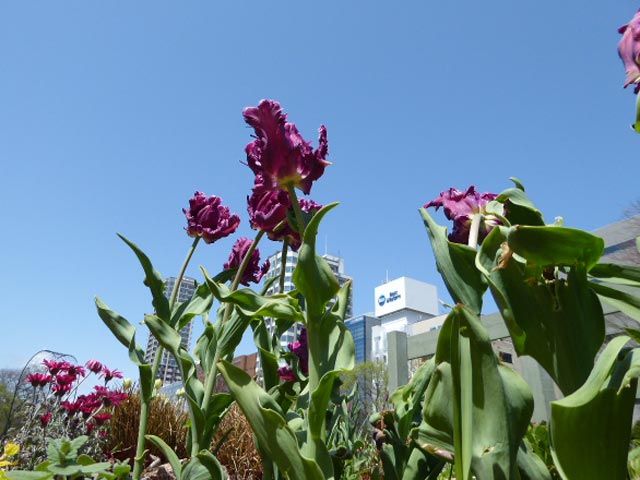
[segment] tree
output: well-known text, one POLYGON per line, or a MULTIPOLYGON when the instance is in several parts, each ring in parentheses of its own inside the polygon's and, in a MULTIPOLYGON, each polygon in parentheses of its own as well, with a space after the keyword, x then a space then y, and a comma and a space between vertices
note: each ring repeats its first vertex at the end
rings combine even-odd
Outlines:
MULTIPOLYGON (((6 424, 9 417, 11 406, 16 388, 20 375, 20 370, 4 368, 5 369, 0 369, 0 434, 5 431, 6 424)), ((13 411, 17 411, 22 400, 23 399, 17 398, 16 399, 13 406, 13 411)))
POLYGON ((356 365, 353 370, 342 375, 343 384, 341 388, 345 391, 351 391, 357 383, 359 394, 359 398, 363 405, 367 416, 372 413, 384 410, 389 407, 388 398, 389 394, 388 389, 388 369, 385 363, 373 361, 366 361, 356 365))

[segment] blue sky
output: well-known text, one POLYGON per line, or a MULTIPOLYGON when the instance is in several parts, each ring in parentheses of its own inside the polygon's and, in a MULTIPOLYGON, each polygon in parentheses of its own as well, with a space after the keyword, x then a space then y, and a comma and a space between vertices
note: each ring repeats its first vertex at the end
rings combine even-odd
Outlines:
MULTIPOLYGON (((96 295, 136 325, 151 308, 138 263, 115 233, 119 231, 142 247, 165 276, 175 275, 190 245, 182 210, 196 189, 219 196, 244 219, 238 234, 254 236, 248 225, 245 200, 253 181, 251 170, 241 164, 251 131, 244 124, 240 111, 264 98, 278 99, 306 138, 316 143, 319 124, 327 125, 332 165, 314 186, 310 197, 321 203, 342 202, 321 225, 320 240, 331 253, 345 257, 347 273, 354 277, 355 313, 373 311, 373 289, 386 277, 408 276, 439 285, 441 297, 446 298, 417 208, 452 186, 498 192, 510 186, 509 176, 518 176, 549 221, 561 214, 569 226, 591 229, 616 221, 638 194, 637 135, 630 130, 635 106, 633 93, 622 89, 624 70, 616 52, 617 28, 633 17, 638 2, 517 2, 501 0, 490 2, 278 2, 142 1, 1 2, 0 7, 0 201, 3 230, 0 239, 0 293, 3 333, 0 367, 18 367, 42 347, 72 354, 82 362, 94 357, 134 377, 125 349, 116 342, 96 314, 93 299, 96 295)), ((216 273, 229 255, 232 237, 213 245, 200 245, 188 273, 199 277, 199 264, 216 273)), ((262 244, 263 255, 275 252, 280 245, 262 244)), ((238 353, 252 352, 251 342, 243 342, 238 353)), ((147 341, 144 326, 138 340, 147 341)))

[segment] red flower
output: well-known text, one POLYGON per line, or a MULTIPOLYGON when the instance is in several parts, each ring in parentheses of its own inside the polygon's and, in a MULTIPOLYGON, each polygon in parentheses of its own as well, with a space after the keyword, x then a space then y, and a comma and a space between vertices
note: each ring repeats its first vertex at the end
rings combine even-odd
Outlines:
POLYGON ((100 426, 112 418, 112 417, 113 416, 108 413, 97 413, 93 418, 98 426, 100 426))
POLYGON ((27 377, 26 381, 31 384, 34 388, 37 387, 43 387, 50 383, 53 377, 49 375, 41 373, 34 373, 36 374, 31 374, 27 377))
POLYGON ((52 418, 52 414, 50 412, 40 416, 40 419, 42 427, 46 427, 51 419, 52 418))
POLYGON ((105 378, 105 383, 107 383, 114 378, 123 378, 123 374, 119 371, 114 369, 115 370, 111 370, 105 366, 103 366, 101 376, 105 378))
POLYGON ((56 396, 61 397, 72 390, 72 385, 70 384, 62 384, 58 383, 52 387, 53 394, 56 396))
POLYGON ((319 147, 315 152, 307 141, 300 135, 295 124, 286 122, 286 117, 279 103, 273 100, 262 100, 257 107, 248 107, 244 109, 243 114, 246 123, 253 127, 257 138, 246 146, 247 163, 254 173, 262 176, 265 186, 269 189, 279 189, 286 190, 290 186, 300 188, 305 194, 309 194, 313 182, 322 176, 326 166, 331 164, 324 159, 328 154, 327 131, 323 124, 319 130, 319 147))
POLYGON ((90 371, 96 374, 100 373, 102 370, 103 366, 99 361, 95 360, 89 360, 85 365, 90 371))
POLYGON ((69 385, 76 381, 76 376, 69 374, 60 374, 56 375, 56 380, 59 385, 69 385))

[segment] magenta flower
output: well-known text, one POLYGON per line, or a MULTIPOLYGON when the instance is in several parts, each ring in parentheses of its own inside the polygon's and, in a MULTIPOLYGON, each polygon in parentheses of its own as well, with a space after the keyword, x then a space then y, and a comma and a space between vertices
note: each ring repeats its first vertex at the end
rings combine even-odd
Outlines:
POLYGON ((246 123, 253 127, 257 138, 245 147, 248 165, 256 175, 262 175, 265 186, 270 189, 279 189, 286 190, 290 185, 301 189, 305 194, 309 194, 313 182, 322 176, 326 166, 331 164, 324 159, 328 154, 327 129, 322 125, 319 130, 319 147, 315 152, 307 141, 300 135, 295 124, 286 121, 286 117, 279 103, 273 100, 262 100, 257 107, 248 107, 244 109, 243 114, 246 123))
POLYGON ((79 365, 69 365, 67 369, 67 374, 75 376, 82 376, 82 377, 86 376, 86 372, 84 367, 79 365))
POLYGON ((297 378, 290 366, 286 365, 277 370, 277 373, 280 378, 285 382, 295 381, 297 378))
POLYGON ((451 242, 466 244, 468 243, 471 225, 474 215, 479 214, 485 215, 480 224, 478 235, 478 242, 482 241, 495 225, 502 224, 494 215, 487 215, 485 209, 488 202, 496 199, 498 195, 491 193, 477 193, 474 186, 470 186, 465 192, 452 188, 445 192, 441 192, 440 196, 424 205, 424 208, 434 207, 438 209, 443 206, 446 218, 454 222, 453 231, 448 235, 451 242))
POLYGON ((623 36, 618 45, 618 53, 623 62, 626 72, 626 80, 624 85, 624 89, 631 84, 637 84, 634 90, 636 94, 640 89, 640 9, 628 24, 619 28, 618 32, 622 34, 623 36))
POLYGON ((112 380, 113 378, 117 378, 122 379, 123 377, 123 373, 115 369, 111 370, 105 366, 103 366, 100 376, 104 377, 105 383, 105 384, 112 380))
POLYGON ((41 424, 43 428, 47 426, 50 421, 52 417, 52 413, 49 412, 40 416, 40 418, 41 424))
POLYGON ((264 231, 268 234, 275 235, 275 231, 277 227, 287 220, 287 212, 291 205, 291 203, 288 193, 282 190, 271 190, 264 186, 262 182, 262 178, 259 174, 256 178, 256 183, 252 190, 252 195, 247 197, 248 209, 251 227, 256 230, 264 231))
POLYGON ((240 222, 240 218, 236 215, 231 215, 228 207, 222 205, 222 199, 218 197, 214 196, 207 198, 203 192, 196 191, 193 198, 189 200, 190 210, 182 209, 187 219, 188 225, 185 229, 190 237, 202 237, 206 243, 210 244, 221 238, 225 237, 235 232, 240 222))
POLYGON ((29 384, 30 382, 33 387, 43 387, 51 382, 53 377, 49 375, 41 373, 37 373, 33 374, 29 374, 26 380, 29 384))
POLYGON ((96 360, 89 360, 85 365, 89 371, 93 372, 93 373, 97 374, 101 372, 103 367, 102 363, 96 360))
POLYGON ((112 418, 112 415, 108 413, 104 412, 105 413, 100 413, 96 414, 93 418, 95 422, 98 426, 101 426, 112 418))
MULTIPOLYGON (((297 228, 293 228, 289 223, 290 219, 295 219, 289 195, 281 190, 269 190, 261 183, 261 177, 257 176, 252 195, 247 198, 250 221, 252 228, 256 230, 265 231, 270 239, 274 241, 281 241, 287 239, 292 250, 297 251, 301 244, 301 239, 297 228)), ((299 202, 301 209, 306 217, 306 221, 323 207, 310 199, 301 198, 299 202)))
POLYGON ((69 385, 76 381, 76 376, 68 374, 60 374, 56 375, 56 382, 60 385, 69 385))
POLYGON ((68 393, 72 390, 72 385, 70 384, 62 384, 58 383, 52 387, 52 391, 55 396, 61 397, 68 393))
POLYGON ((299 361, 300 369, 304 375, 308 375, 308 368, 309 356, 308 349, 307 332, 306 328, 302 328, 299 335, 298 341, 293 343, 288 344, 289 350, 298 357, 299 361))
MULTIPOLYGON (((269 269, 270 265, 268 259, 260 268, 260 254, 257 248, 252 253, 249 261, 242 275, 240 283, 248 287, 250 282, 259 283, 263 276, 269 269)), ((240 237, 233 246, 232 251, 228 260, 223 267, 226 270, 239 268, 253 242, 253 241, 245 237, 240 237)))
POLYGON ((45 360, 47 359, 43 360, 43 364, 47 367, 49 372, 51 375, 55 375, 62 370, 66 370, 68 365, 71 365, 67 362, 60 362, 53 360, 45 360))

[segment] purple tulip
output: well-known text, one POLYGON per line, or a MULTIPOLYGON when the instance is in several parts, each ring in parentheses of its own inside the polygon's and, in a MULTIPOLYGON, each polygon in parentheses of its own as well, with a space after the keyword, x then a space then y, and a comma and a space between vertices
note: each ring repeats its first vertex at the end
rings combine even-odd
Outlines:
MULTIPOLYGON (((260 258, 259 250, 256 248, 253 252, 240 281, 241 285, 249 286, 249 282, 259 283, 263 276, 269 270, 270 266, 268 259, 261 267, 259 266, 260 258)), ((233 246, 232 251, 228 260, 224 265, 224 270, 239 268, 253 242, 246 237, 242 237, 237 240, 233 246)))
MULTIPOLYGON (((295 218, 288 193, 281 190, 269 190, 261 182, 261 176, 257 176, 252 195, 247 198, 250 222, 253 229, 264 231, 272 241, 281 241, 287 239, 292 250, 297 251, 301 245, 300 233, 289 224, 289 220, 295 218)), ((302 212, 311 216, 323 207, 310 199, 301 198, 299 202, 302 212)))
POLYGON ((424 208, 434 207, 437 209, 444 206, 444 213, 448 220, 452 220, 454 223, 453 231, 448 235, 451 242, 467 244, 469 240, 470 230, 471 225, 474 215, 479 214, 485 215, 479 227, 478 238, 478 242, 482 241, 495 225, 502 224, 494 215, 486 215, 485 207, 487 203, 497 198, 496 194, 486 192, 481 194, 475 190, 475 186, 471 186, 464 192, 451 188, 447 191, 443 192, 435 199, 424 205, 424 208))
POLYGON ((295 374, 291 368, 287 365, 278 369, 277 372, 278 376, 284 381, 287 382, 291 381, 295 381, 297 378, 295 374))
POLYGON ((621 27, 618 30, 623 36, 618 46, 618 53, 624 64, 627 76, 624 88, 633 83, 637 85, 634 90, 637 94, 640 89, 640 9, 628 24, 621 27))
POLYGON ((269 189, 278 189, 285 190, 290 186, 300 188, 305 194, 309 194, 313 182, 322 176, 326 166, 331 163, 325 160, 328 153, 327 129, 322 125, 319 130, 319 147, 315 152, 307 141, 300 135, 295 124, 286 122, 286 117, 279 103, 273 100, 262 100, 257 107, 248 107, 244 109, 243 114, 246 123, 253 127, 257 138, 245 147, 248 165, 256 175, 261 175, 265 186, 269 189))
POLYGON ((291 201, 287 192, 280 190, 271 190, 265 187, 262 182, 262 178, 259 174, 256 178, 256 183, 252 190, 252 195, 247 198, 250 221, 251 227, 256 230, 265 231, 270 237, 275 236, 274 230, 283 222, 287 220, 287 212, 291 205, 291 201))
POLYGON ((207 198, 203 192, 196 191, 193 198, 189 200, 190 207, 189 210, 183 209, 189 225, 185 229, 190 237, 202 237, 206 243, 210 244, 221 238, 225 237, 235 232, 240 222, 240 218, 236 215, 231 215, 228 207, 221 205, 222 201, 221 198, 214 196, 207 198))
POLYGON ((288 345, 290 351, 298 357, 301 370, 304 375, 308 375, 308 370, 309 356, 308 349, 307 332, 306 328, 302 328, 299 335, 298 341, 288 345))

